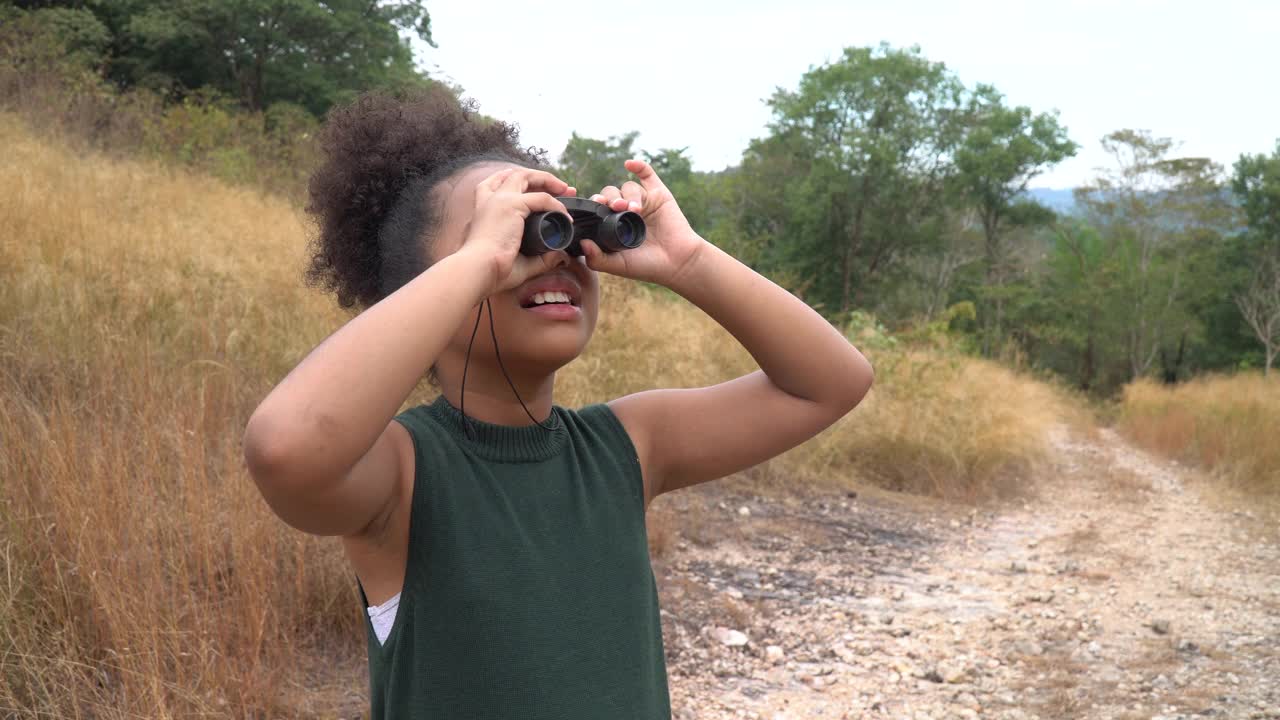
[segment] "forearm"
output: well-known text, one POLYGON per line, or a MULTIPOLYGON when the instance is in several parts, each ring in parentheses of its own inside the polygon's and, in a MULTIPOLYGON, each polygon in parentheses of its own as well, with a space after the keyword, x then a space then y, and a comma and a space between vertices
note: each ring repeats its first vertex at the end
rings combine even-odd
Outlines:
POLYGON ((387 298, 353 318, 314 349, 260 404, 246 428, 245 449, 252 467, 256 455, 259 467, 320 482, 339 479, 370 449, 414 387, 443 350, 455 330, 483 297, 486 273, 473 257, 460 253, 446 257, 387 298))
POLYGON ((670 285, 672 289, 704 311, 735 337, 751 355, 773 384, 790 395, 819 404, 846 406, 859 400, 871 385, 873 371, 867 359, 826 320, 801 300, 712 244, 704 242, 699 253, 670 285))

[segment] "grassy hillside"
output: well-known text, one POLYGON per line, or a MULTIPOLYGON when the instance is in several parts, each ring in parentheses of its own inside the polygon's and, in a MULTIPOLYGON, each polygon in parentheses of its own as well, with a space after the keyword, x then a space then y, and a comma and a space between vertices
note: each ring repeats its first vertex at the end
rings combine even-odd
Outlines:
MULTIPOLYGON (((0 116, 0 313, 0 694, 0 716, 125 718, 322 716, 359 703, 365 690, 363 637, 353 580, 336 541, 294 533, 271 515, 244 471, 239 444, 244 423, 262 395, 345 317, 328 300, 300 285, 306 230, 300 211, 283 201, 156 165, 98 157, 39 141, 10 117, 0 116)), ((891 488, 966 499, 1016 491, 1043 453, 1043 428, 1075 411, 1051 389, 988 363, 927 351, 868 352, 877 368, 877 386, 859 409, 814 441, 751 475, 765 490, 782 492, 803 483, 877 483, 891 488)), ((588 352, 560 375, 557 403, 574 406, 653 386, 691 386, 724 380, 751 369, 749 358, 718 326, 686 304, 623 282, 606 282, 599 330, 588 352)), ((430 399, 426 385, 409 402, 430 399)))

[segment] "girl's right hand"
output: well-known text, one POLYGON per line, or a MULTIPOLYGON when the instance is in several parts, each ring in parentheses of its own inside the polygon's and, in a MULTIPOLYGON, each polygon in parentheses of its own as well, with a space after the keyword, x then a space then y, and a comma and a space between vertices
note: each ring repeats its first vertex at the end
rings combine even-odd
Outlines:
POLYGON ((508 168, 492 174, 476 186, 474 215, 459 253, 474 253, 492 269, 492 280, 488 295, 516 287, 532 277, 564 263, 569 256, 562 251, 551 252, 532 257, 521 255, 520 250, 526 218, 532 213, 548 211, 569 215, 566 207, 553 196, 573 196, 576 190, 548 172, 521 168, 508 168))

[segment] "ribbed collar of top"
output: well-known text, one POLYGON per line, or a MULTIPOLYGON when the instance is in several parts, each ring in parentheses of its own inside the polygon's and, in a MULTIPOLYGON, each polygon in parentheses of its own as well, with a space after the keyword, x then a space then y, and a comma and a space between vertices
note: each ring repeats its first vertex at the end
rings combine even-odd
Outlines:
POLYGON ((540 462, 557 454, 564 445, 568 435, 563 415, 564 409, 553 405, 551 415, 548 419, 552 424, 552 430, 545 429, 539 425, 511 426, 489 423, 470 417, 469 423, 476 433, 470 437, 465 429, 462 413, 442 395, 428 406, 428 411, 433 418, 452 435, 459 444, 477 455, 493 461, 509 463, 540 462))

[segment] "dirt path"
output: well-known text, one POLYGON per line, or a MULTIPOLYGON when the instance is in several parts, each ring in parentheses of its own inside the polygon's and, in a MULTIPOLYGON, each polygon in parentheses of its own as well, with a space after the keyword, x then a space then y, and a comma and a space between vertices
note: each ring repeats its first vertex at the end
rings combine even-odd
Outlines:
POLYGON ((1091 439, 1072 438, 1062 429, 1051 437, 1056 459, 1037 499, 995 512, 967 512, 939 503, 884 497, 832 495, 783 500, 751 497, 734 484, 672 496, 667 511, 683 537, 655 564, 662 592, 673 700, 677 720, 840 718, 1280 718, 1280 539, 1274 522, 1246 509, 1223 509, 1188 472, 1135 450, 1108 430, 1091 439))

